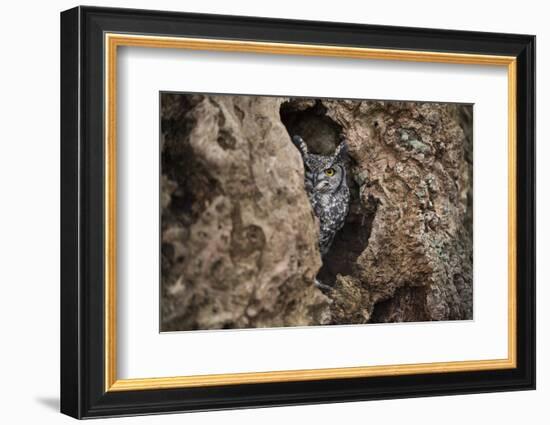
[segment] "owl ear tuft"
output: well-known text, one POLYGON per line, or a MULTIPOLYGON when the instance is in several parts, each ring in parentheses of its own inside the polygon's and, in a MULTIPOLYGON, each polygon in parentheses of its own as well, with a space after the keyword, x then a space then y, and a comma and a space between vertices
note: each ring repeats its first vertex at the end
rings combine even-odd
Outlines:
POLYGON ((335 151, 333 156, 335 161, 344 161, 347 157, 347 144, 345 140, 343 139, 337 147, 335 151))
POLYGON ((295 146, 299 149, 303 156, 306 156, 308 153, 308 149, 306 144, 302 138, 298 135, 294 135, 293 137, 292 135, 292 140, 295 146))

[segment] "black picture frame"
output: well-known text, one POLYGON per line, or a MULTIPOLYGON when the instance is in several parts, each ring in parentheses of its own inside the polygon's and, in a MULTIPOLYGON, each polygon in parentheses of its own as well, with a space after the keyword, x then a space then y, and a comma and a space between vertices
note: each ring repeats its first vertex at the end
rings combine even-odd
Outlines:
POLYGON ((61 412, 76 418, 82 418, 304 404, 535 389, 535 37, 528 35, 489 33, 275 19, 88 7, 77 7, 61 13, 61 412), (104 193, 105 183, 104 144, 104 36, 105 32, 150 34, 173 36, 341 46, 514 56, 517 60, 517 367, 512 369, 288 382, 111 392, 105 392, 104 291, 104 193))

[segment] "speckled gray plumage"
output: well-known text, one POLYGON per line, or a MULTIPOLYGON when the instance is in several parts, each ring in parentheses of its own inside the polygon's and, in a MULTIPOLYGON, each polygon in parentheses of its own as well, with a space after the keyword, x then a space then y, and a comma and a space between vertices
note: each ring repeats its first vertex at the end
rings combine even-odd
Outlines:
POLYGON ((346 179, 346 169, 345 164, 346 146, 344 141, 340 144, 332 155, 328 156, 310 153, 306 144, 300 136, 294 136, 292 140, 301 153, 305 168, 305 187, 314 212, 319 219, 320 229, 319 247, 322 257, 327 254, 337 233, 343 226, 349 210, 349 204, 350 194, 346 179), (329 176, 324 172, 328 169, 334 169, 334 176, 329 176))

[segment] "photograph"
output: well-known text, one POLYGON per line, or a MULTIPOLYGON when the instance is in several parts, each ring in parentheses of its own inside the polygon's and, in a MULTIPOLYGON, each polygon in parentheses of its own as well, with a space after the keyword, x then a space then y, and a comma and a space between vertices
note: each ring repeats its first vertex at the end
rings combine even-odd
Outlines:
MULTIPOLYGON (((30 204, 16 214, 47 204, 39 187, 45 172, 26 189, 16 179, 45 164, 61 188, 54 197, 61 261, 38 255, 37 271, 53 265, 60 274, 60 291, 48 291, 56 300, 37 295, 30 306, 12 301, 8 317, 46 308, 56 312, 8 329, 14 332, 47 324, 54 333, 33 332, 57 344, 39 375, 38 396, 45 382, 54 382, 61 413, 79 419, 292 406, 292 422, 300 405, 336 404, 353 410, 352 402, 370 401, 368 417, 387 421, 388 402, 401 407, 399 399, 418 399, 406 409, 394 409, 405 422, 415 415, 431 423, 419 397, 427 397, 438 422, 452 410, 460 424, 471 422, 480 406, 516 423, 528 412, 539 412, 537 403, 548 395, 535 390, 515 401, 503 392, 534 390, 537 382, 536 221, 536 34, 548 26, 541 15, 528 8, 501 8, 498 20, 490 19, 493 10, 462 8, 430 18, 405 1, 380 14, 339 7, 327 15, 292 1, 279 15, 256 16, 256 11, 235 6, 176 10, 77 6, 61 11, 59 28, 39 13, 55 49, 33 49, 33 55, 15 55, 28 66, 7 67, 8 72, 34 68, 59 54, 59 63, 29 91, 59 89, 60 108, 39 109, 36 128, 50 128, 60 136, 60 149, 46 149, 59 159, 45 157, 45 138, 38 137, 37 154, 10 155, 15 183, 6 187, 30 204)), ((16 140, 29 117, 28 99, 14 79, 15 102, 8 102, 21 120, 11 140, 16 140)), ((47 247, 36 252, 51 252, 52 236, 31 239, 47 247)), ((19 225, 11 249, 29 241, 22 237, 19 225)), ((28 254, 11 280, 30 267, 28 254)), ((23 397, 13 412, 30 411, 23 397)), ((181 421, 181 416, 167 415, 158 421, 181 421)), ((235 418, 258 420, 253 411, 235 418)), ((7 143, 10 147, 28 149, 28 143, 7 143)), ((44 345, 30 338, 26 348, 44 345)), ((342 419, 340 412, 326 423, 342 419)), ((51 403, 44 391, 42 404, 51 403)))
POLYGON ((162 91, 160 95, 160 332, 203 330, 375 324, 386 323, 473 320, 473 126, 474 104, 403 100, 315 98, 310 97, 176 92, 162 91))

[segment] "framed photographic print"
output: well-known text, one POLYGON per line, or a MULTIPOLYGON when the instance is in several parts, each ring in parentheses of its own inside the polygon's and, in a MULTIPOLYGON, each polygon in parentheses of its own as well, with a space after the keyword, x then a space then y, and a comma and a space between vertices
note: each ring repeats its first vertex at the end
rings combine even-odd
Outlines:
POLYGON ((61 13, 61 190, 62 194, 61 369, 61 412, 79 418, 529 389, 535 388, 535 169, 535 36, 86 7, 78 7, 61 13))

